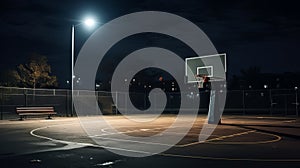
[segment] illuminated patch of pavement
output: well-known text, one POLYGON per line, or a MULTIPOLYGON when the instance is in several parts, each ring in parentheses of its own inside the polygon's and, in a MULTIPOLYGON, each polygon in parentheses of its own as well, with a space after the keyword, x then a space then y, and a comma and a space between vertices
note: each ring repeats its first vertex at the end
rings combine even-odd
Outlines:
POLYGON ((95 166, 104 167, 111 167, 111 166, 116 164, 116 163, 124 161, 125 160, 117 160, 113 161, 107 161, 103 163, 96 164, 95 166))

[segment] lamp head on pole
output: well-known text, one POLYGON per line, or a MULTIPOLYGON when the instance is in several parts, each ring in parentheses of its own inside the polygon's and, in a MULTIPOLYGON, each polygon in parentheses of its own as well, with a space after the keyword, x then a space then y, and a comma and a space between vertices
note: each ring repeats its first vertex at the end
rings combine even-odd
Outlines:
POLYGON ((93 18, 88 18, 84 20, 84 23, 87 27, 91 28, 95 26, 96 22, 93 18))

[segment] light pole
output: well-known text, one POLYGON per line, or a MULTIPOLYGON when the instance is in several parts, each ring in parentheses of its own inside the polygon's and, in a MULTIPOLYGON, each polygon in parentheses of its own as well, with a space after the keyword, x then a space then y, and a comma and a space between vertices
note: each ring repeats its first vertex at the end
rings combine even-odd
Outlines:
POLYGON ((74 67, 75 51, 75 27, 79 26, 83 24, 87 26, 87 27, 91 27, 95 26, 96 23, 94 19, 90 18, 87 18, 87 19, 80 23, 76 25, 73 24, 72 26, 72 30, 71 45, 72 45, 71 48, 71 107, 72 105, 71 110, 71 116, 73 116, 74 107, 73 106, 73 99, 74 83, 74 77, 75 79, 74 71, 74 67))

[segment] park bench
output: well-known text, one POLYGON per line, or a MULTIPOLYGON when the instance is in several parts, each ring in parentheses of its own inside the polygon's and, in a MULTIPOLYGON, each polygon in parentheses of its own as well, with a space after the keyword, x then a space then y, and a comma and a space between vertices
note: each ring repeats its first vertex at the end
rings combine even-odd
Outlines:
POLYGON ((16 113, 20 116, 20 120, 22 120, 28 116, 35 116, 39 115, 39 116, 43 115, 47 115, 49 117, 46 119, 51 119, 51 115, 53 115, 58 114, 54 111, 54 107, 16 107, 16 113))

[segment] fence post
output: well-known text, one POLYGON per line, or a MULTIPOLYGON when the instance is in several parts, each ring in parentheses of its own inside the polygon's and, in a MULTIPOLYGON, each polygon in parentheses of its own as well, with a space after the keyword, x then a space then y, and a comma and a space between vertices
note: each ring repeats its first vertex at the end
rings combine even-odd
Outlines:
POLYGON ((146 109, 146 105, 147 95, 145 90, 143 98, 144 99, 143 103, 144 107, 143 109, 146 109))
POLYGON ((69 92, 70 91, 66 90, 66 95, 65 93, 66 99, 66 107, 65 105, 66 109, 66 117, 69 117, 69 92))
POLYGON ((245 90, 243 90, 242 93, 243 93, 242 96, 243 110, 243 115, 247 114, 246 113, 245 108, 245 90))
MULTIPOLYGON (((72 90, 70 94, 71 94, 70 98, 71 96, 71 110, 70 114, 71 112, 71 117, 73 117, 74 109, 74 102, 73 104, 74 100, 74 96, 73 98, 74 94, 74 90, 72 90)), ((79 94, 77 89, 77 96, 79 94)))
POLYGON ((295 101, 296 111, 296 116, 298 117, 299 116, 298 111, 298 104, 299 106, 298 99, 298 87, 295 87, 295 99, 296 103, 295 101))
POLYGON ((116 102, 115 107, 115 115, 117 115, 118 111, 117 113, 118 109, 117 110, 118 106, 118 92, 116 90, 116 100, 115 104, 116 102))
POLYGON ((24 106, 27 107, 28 106, 27 101, 27 91, 28 90, 24 89, 24 106))
POLYGON ((35 102, 36 98, 36 88, 34 86, 32 96, 32 104, 35 105, 36 105, 36 100, 35 102))
POLYGON ((4 100, 4 97, 3 90, 1 87, 1 120, 3 120, 3 108, 4 102, 3 104, 4 100))
POLYGON ((287 94, 284 95, 285 99, 285 115, 286 117, 288 113, 288 109, 287 98, 287 94))
POLYGON ((273 102, 272 95, 272 91, 273 90, 269 89, 269 93, 270 103, 270 116, 274 115, 273 114, 273 102))
POLYGON ((127 97, 130 97, 129 96, 129 92, 127 93, 126 91, 125 93, 125 109, 122 111, 126 112, 124 113, 127 114, 127 100, 128 102, 127 97), (127 95, 128 93, 128 96, 127 95))
POLYGON ((157 108, 156 103, 157 105, 156 98, 156 93, 152 94, 154 95, 154 113, 158 112, 157 111, 157 108))

